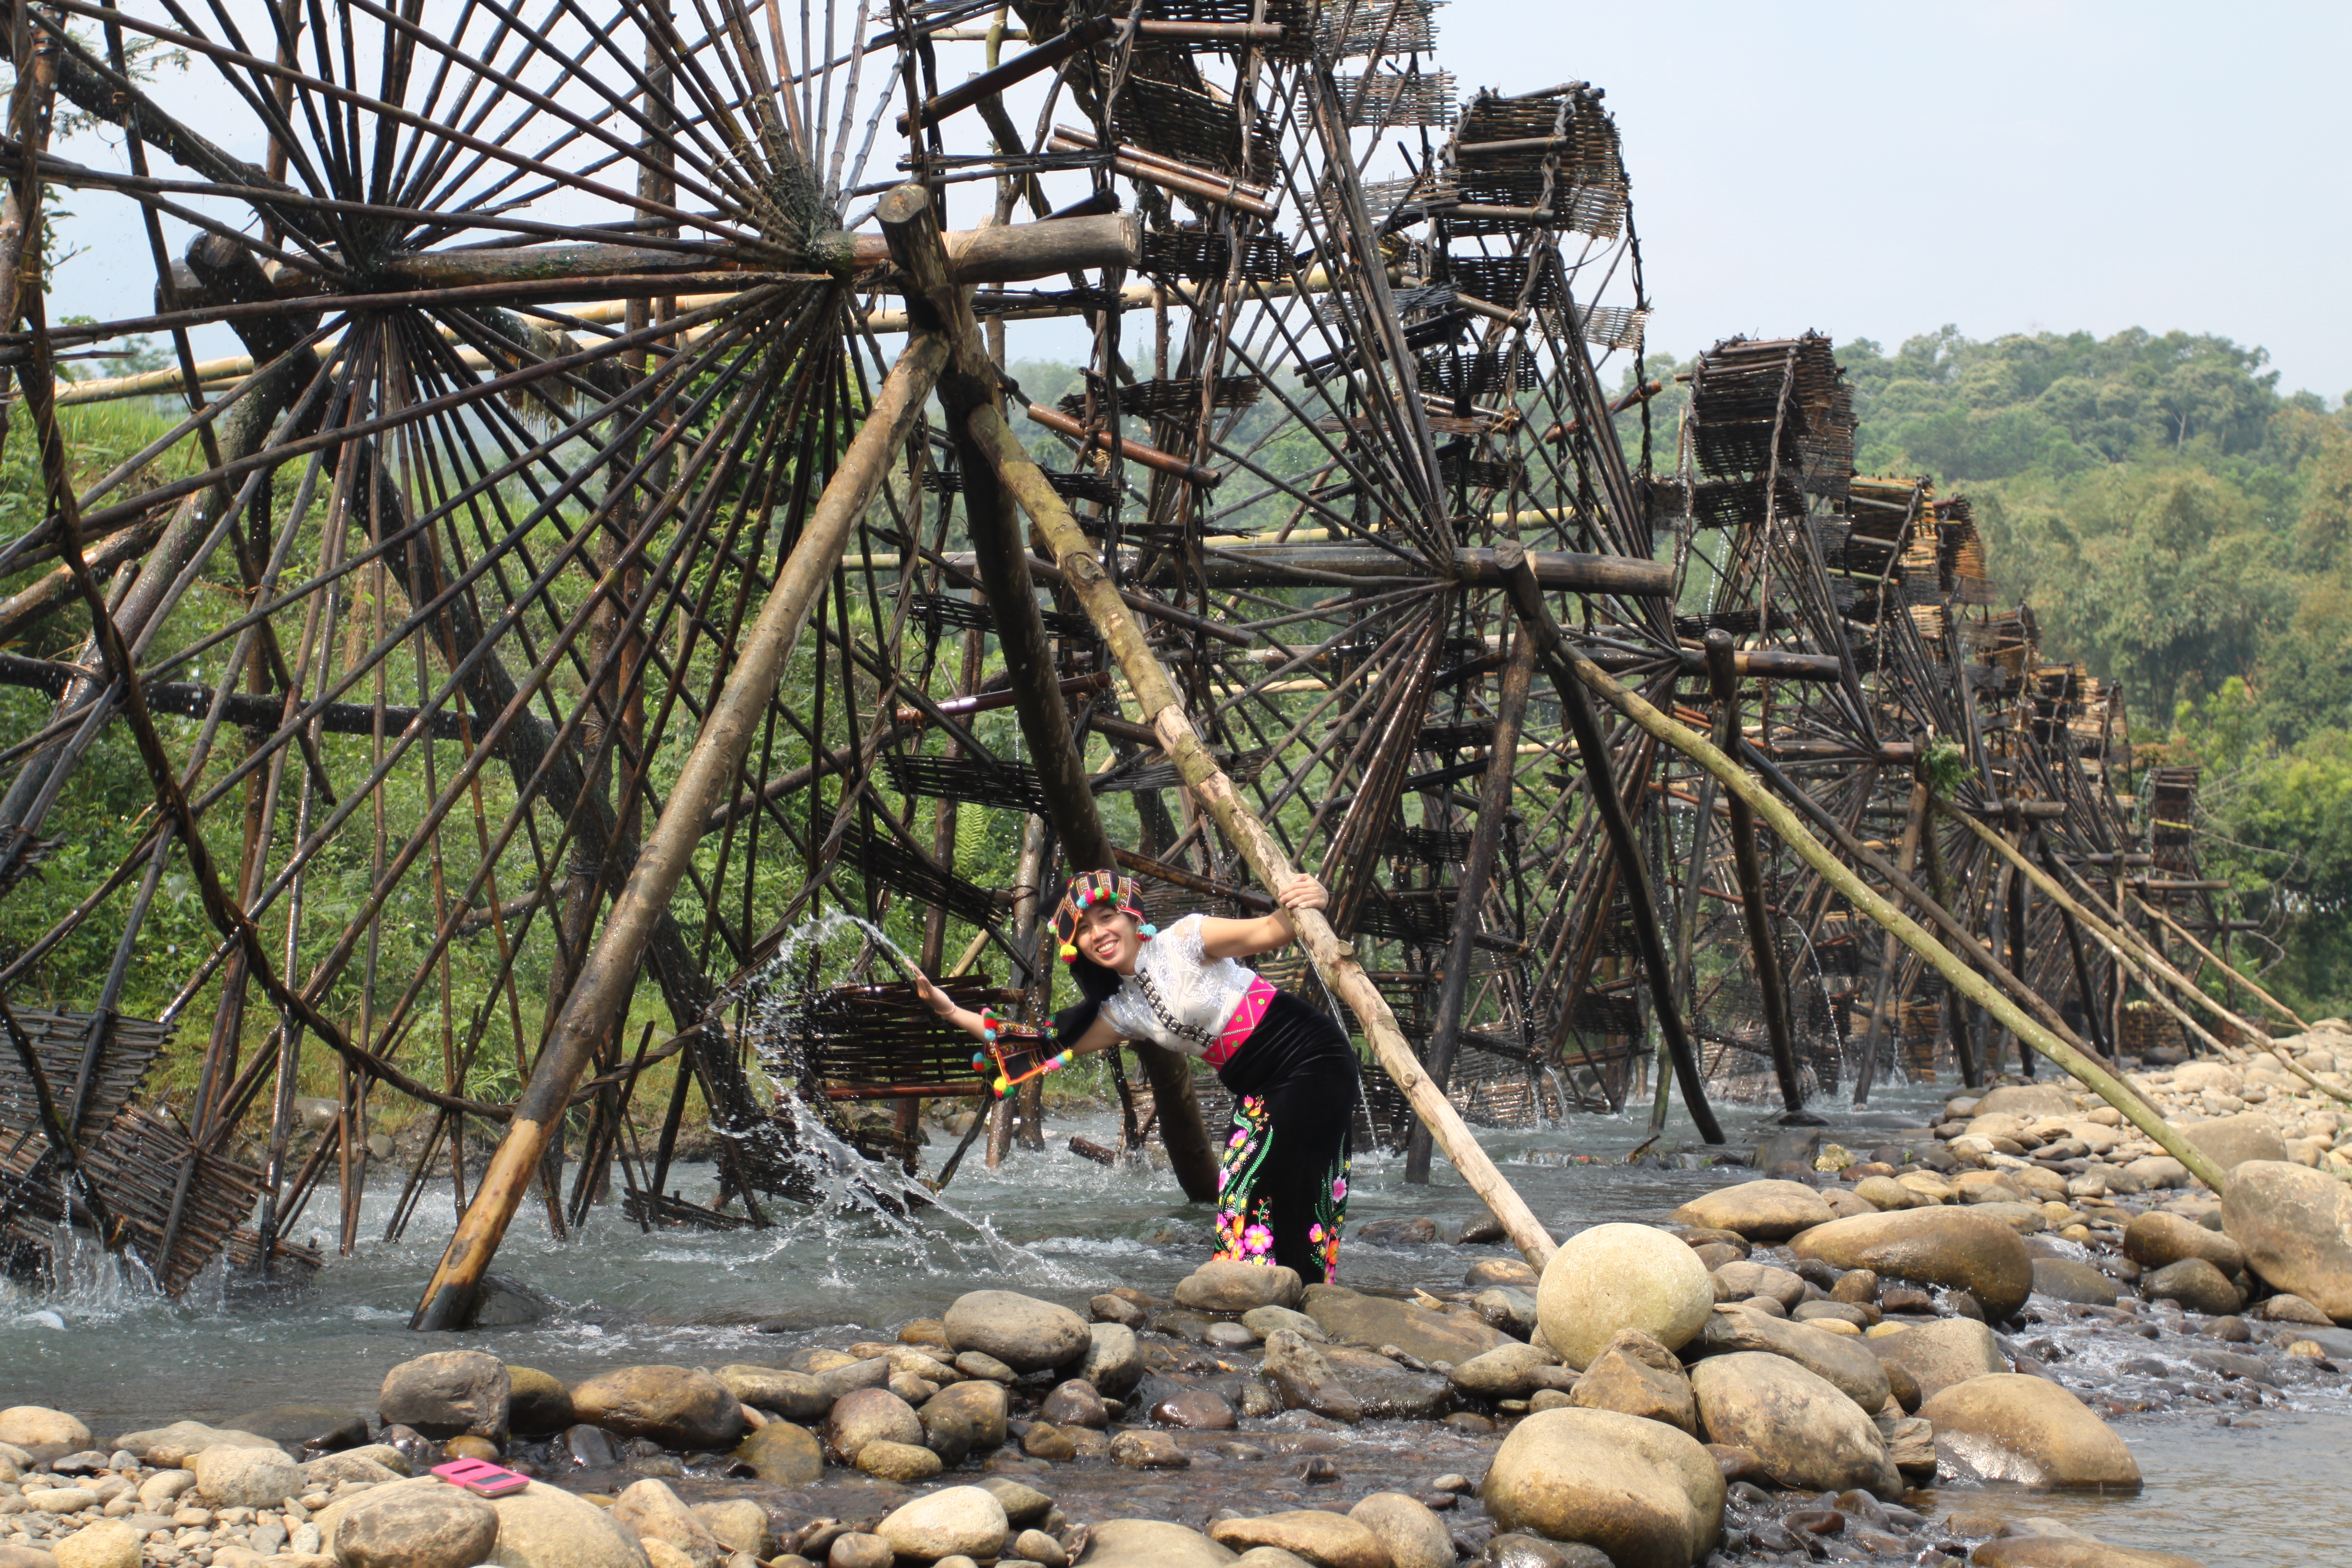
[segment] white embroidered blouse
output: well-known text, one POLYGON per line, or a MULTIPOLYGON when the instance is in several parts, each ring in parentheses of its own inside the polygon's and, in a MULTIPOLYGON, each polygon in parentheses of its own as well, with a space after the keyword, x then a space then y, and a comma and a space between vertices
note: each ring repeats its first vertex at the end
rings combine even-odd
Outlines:
POLYGON ((1232 958, 1207 959, 1202 941, 1202 915, 1184 916, 1141 947, 1134 973, 1124 977, 1119 989, 1102 1005, 1101 1013, 1124 1037, 1149 1040, 1189 1056, 1201 1057, 1215 1043, 1256 977, 1255 973, 1232 958))

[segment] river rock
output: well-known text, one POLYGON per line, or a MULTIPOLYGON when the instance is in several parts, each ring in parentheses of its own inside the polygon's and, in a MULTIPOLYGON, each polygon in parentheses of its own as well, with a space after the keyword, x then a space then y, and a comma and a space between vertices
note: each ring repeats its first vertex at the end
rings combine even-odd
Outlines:
POLYGON ((400 1363, 386 1373, 379 1397, 379 1416, 385 1425, 405 1425, 432 1438, 444 1440, 466 1435, 492 1438, 502 1437, 509 1431, 511 1384, 506 1366, 494 1356, 477 1351, 435 1352, 400 1363))
POLYGON ((2206 1568, 2200 1561, 2179 1554, 2152 1550, 2119 1546, 2086 1538, 2036 1535, 2004 1536, 1979 1543, 1970 1554, 1970 1562, 1979 1568, 2206 1568))
POLYGON ((1055 1386, 1039 1405, 1038 1417, 1058 1426, 1071 1426, 1099 1429, 1108 1423, 1108 1414, 1102 1396, 1093 1384, 1082 1379, 1069 1379, 1055 1386))
POLYGON ((1539 1387, 1568 1388, 1575 1377, 1561 1367, 1556 1355, 1529 1344, 1512 1343, 1486 1352, 1454 1367, 1448 1375, 1454 1386, 1471 1396, 1487 1399, 1524 1399, 1539 1387))
POLYGON ((1224 1568, 1236 1561, 1238 1553, 1199 1532, 1171 1522, 1151 1520, 1109 1519, 1093 1526, 1076 1568, 1224 1568))
POLYGON ((714 1568, 722 1554, 716 1538, 664 1481, 650 1478, 634 1482, 614 1498, 610 1511, 614 1521, 631 1532, 649 1552, 653 1542, 664 1542, 698 1568, 714 1568))
POLYGON ((2227 1173, 2247 1162, 2286 1162, 2290 1156, 2275 1123, 2266 1112, 2251 1110, 2231 1116, 2184 1123, 2180 1130, 2184 1137, 2227 1173))
POLYGON ((35 1464, 44 1465, 91 1447, 92 1438, 89 1427, 70 1414, 37 1405, 20 1405, 0 1410, 0 1441, 24 1450, 35 1464))
POLYGON ((1140 1381, 1145 1371, 1139 1342, 1132 1330, 1117 1322, 1100 1321, 1088 1325, 1089 1343, 1076 1373, 1108 1398, 1124 1399, 1140 1381))
POLYGON ((1903 1485, 1878 1428, 1845 1392, 1790 1359, 1756 1352, 1706 1357, 1693 1367, 1691 1380, 1703 1428, 1710 1443, 1750 1448, 1778 1485, 1811 1491, 1837 1491, 1858 1487, 1880 1498, 1899 1498, 1903 1485))
POLYGON ((1569 1392, 1573 1407, 1607 1410, 1662 1422, 1696 1436, 1697 1424, 1693 1391, 1679 1360, 1655 1339, 1633 1329, 1615 1334, 1569 1392))
POLYGON ((1385 1552, 1391 1568, 1454 1568, 1455 1555, 1450 1533, 1440 1518, 1420 1500, 1401 1492, 1374 1492, 1353 1505, 1348 1516, 1369 1530, 1385 1552))
POLYGON ((167 1426, 126 1434, 117 1438, 113 1446, 158 1468, 184 1468, 207 1448, 217 1446, 270 1448, 278 1447, 272 1440, 250 1432, 215 1428, 194 1421, 179 1421, 167 1426))
POLYGON ((1229 1430, 1237 1426, 1237 1415, 1232 1404, 1213 1389, 1179 1387, 1153 1401, 1148 1413, 1150 1420, 1158 1425, 1192 1430, 1229 1430))
POLYGON ((278 1449, 215 1446, 198 1455, 192 1467, 197 1477, 197 1487, 210 1508, 278 1508, 288 1498, 300 1496, 308 1484, 299 1468, 278 1449))
POLYGON ((1664 1424, 1611 1411, 1557 1408, 1529 1415, 1512 1428, 1493 1458, 1478 1494, 1499 1531, 1527 1531, 1553 1542, 1583 1543, 1605 1552, 1616 1568, 1688 1568, 1706 1555, 1720 1535, 1725 1484, 1716 1461, 1696 1439, 1664 1424))
POLYGON ((2045 1378, 2002 1373, 1973 1379, 1943 1390, 1923 1405, 1919 1415, 1933 1426, 1938 1459, 1964 1479, 2012 1483, 2037 1488, 2065 1487, 2137 1488, 2141 1478, 2136 1462, 2122 1439, 2065 1388, 2045 1378))
POLYGON ((942 1389, 923 1405, 923 1411, 957 1412, 971 1425, 973 1447, 984 1450, 1002 1447, 1007 1438, 1010 1399, 1003 1386, 990 1380, 971 1380, 942 1389))
POLYGON ((1916 1191, 1886 1175, 1873 1174, 1854 1184, 1853 1194, 1877 1210, 1885 1211, 1919 1207, 1930 1201, 1916 1191))
POLYGON ((2144 1275, 2139 1284, 2141 1294, 2149 1300, 2172 1300, 2189 1310, 2211 1316, 2226 1316, 2239 1311, 2243 1300, 2236 1286, 2213 1264, 2200 1258, 2187 1258, 2144 1275))
POLYGON ((51 1550, 57 1568, 140 1568, 142 1557, 142 1536, 133 1526, 119 1519, 100 1519, 53 1542, 51 1550))
MULTIPOLYGON (((856 1464, 865 1447, 871 1442, 888 1441, 920 1447, 925 1442, 922 1424, 907 1402, 887 1389, 856 1390, 835 1403, 827 1418, 825 1431, 826 1441, 845 1463, 856 1464)), ((953 1391, 943 1389, 934 1401, 953 1391)), ((971 1385, 959 1384, 957 1390, 971 1385)))
POLYGON ((1276 1547, 1320 1568, 1391 1568, 1391 1556, 1370 1528, 1349 1516, 1315 1510, 1300 1510, 1249 1518, 1223 1520, 1211 1524, 1210 1536, 1218 1543, 1238 1551, 1262 1546, 1276 1547))
POLYGON ((1292 1331, 1277 1330, 1265 1340, 1262 1371, 1273 1385, 1286 1408, 1303 1409, 1328 1418, 1352 1423, 1363 1418, 1362 1399, 1343 1380, 1322 1352, 1292 1331))
POLYGON ((2011 1369, 1990 1330, 1983 1322, 1966 1317, 1953 1317, 1931 1321, 1863 1342, 1868 1351, 1890 1366, 1900 1366, 1916 1384, 1921 1404, 1949 1387, 1977 1378, 2009 1373, 2011 1369))
POLYGON ((1711 1272, 1717 1301, 1727 1302, 1763 1296, 1778 1300, 1784 1310, 1792 1309, 1805 1300, 1806 1281, 1791 1271, 1769 1265, 1742 1260, 1723 1264, 1711 1272))
POLYGON ((2242 1246, 2249 1268, 2274 1288, 2299 1297, 2339 1323, 2352 1324, 2352 1187, 2322 1173, 2292 1163, 2252 1162, 2235 1170, 2221 1208, 2225 1231, 2242 1246))
POLYGON ((499 1538, 499 1516, 489 1502, 462 1489, 436 1482, 433 1485, 383 1488, 361 1496, 333 1523, 333 1535, 320 1532, 328 1551, 347 1568, 469 1568, 488 1559, 499 1538))
POLYGON ((1836 1217, 1822 1193, 1803 1183, 1783 1180, 1758 1180, 1719 1189, 1684 1205, 1667 1216, 1671 1224, 1734 1232, 1748 1241, 1778 1242, 1836 1217))
POLYGON ((982 1477, 978 1484, 992 1494, 1004 1510, 1010 1525, 1015 1529, 1036 1525, 1045 1518, 1055 1505, 1052 1498, 1011 1476, 992 1474, 982 1477))
POLYGON ((573 1387, 571 1394, 579 1420, 623 1436, 642 1436, 674 1450, 699 1451, 731 1447, 744 1429, 740 1401, 717 1378, 706 1372, 668 1365, 644 1365, 614 1369, 573 1387))
POLYGON ((1539 1282, 1540 1276, 1531 1266, 1519 1257, 1483 1260, 1472 1266, 1465 1273, 1465 1286, 1473 1290, 1499 1286, 1533 1289, 1539 1282))
POLYGON ((1392 1344, 1421 1361, 1458 1364, 1487 1351, 1514 1342, 1508 1336, 1479 1321, 1433 1311, 1411 1302, 1364 1295, 1334 1285, 1319 1284, 1307 1288, 1303 1308, 1332 1342, 1377 1347, 1392 1344))
POLYGON ((2125 1231, 2122 1244, 2125 1256, 2147 1269, 2158 1269, 2185 1258, 2200 1258, 2214 1264, 2225 1274, 2240 1273, 2245 1267, 2244 1252, 2239 1243, 2226 1233, 2210 1230, 2181 1215, 2162 1210, 2150 1210, 2133 1216, 2125 1231))
POLYGON ((756 1559, 771 1556, 774 1541, 767 1510, 753 1500, 740 1498, 692 1505, 690 1511, 728 1553, 741 1552, 756 1559))
POLYGON ((603 1510, 561 1489, 534 1480, 518 1492, 489 1500, 499 1519, 497 1546, 484 1561, 502 1568, 649 1568, 647 1555, 634 1537, 603 1510))
POLYGON ((2308 1325, 2324 1328, 2333 1327, 2333 1321, 2309 1302, 2295 1295, 2283 1292, 2265 1299, 2252 1307, 2248 1315, 2263 1321, 2308 1325))
POLYGON ((2024 1084, 2004 1086, 1992 1089, 1979 1100, 1972 1114, 1977 1117, 2006 1113, 2029 1123, 2048 1117, 2073 1118, 2080 1114, 2072 1090, 2055 1085, 2024 1084))
POLYGON ((2114 1280, 2097 1268, 2073 1258, 2036 1258, 2032 1261, 2034 1292, 2058 1300, 2079 1304, 2114 1306, 2117 1298, 2114 1280))
POLYGON ((1287 1330, 1314 1343, 1328 1343, 1328 1337, 1314 1319, 1300 1311, 1282 1307, 1269 1306, 1254 1309, 1244 1313, 1239 1321, 1262 1342, 1277 1331, 1287 1330))
POLYGON ((948 1487, 908 1502, 883 1519, 873 1531, 889 1542, 899 1558, 929 1563, 958 1555, 991 1562, 1002 1555, 1011 1527, 1003 1504, 988 1490, 976 1485, 948 1487))
POLYGON ((774 1421, 748 1434, 733 1456, 752 1468, 760 1479, 781 1486, 802 1486, 821 1480, 824 1468, 822 1449, 814 1436, 803 1427, 788 1421, 774 1421))
POLYGON ((58 1560, 49 1551, 27 1545, 16 1544, 12 1542, 0 1542, 0 1568, 58 1568, 58 1560))
POLYGON ((1885 1369, 1857 1336, 1838 1334, 1735 1305, 1716 1310, 1686 1353, 1703 1357, 1744 1353, 1767 1353, 1786 1359, 1835 1386, 1865 1415, 1874 1415, 1885 1406, 1891 1394, 1885 1369))
POLYGON ((949 1308, 944 1321, 950 1345, 959 1352, 974 1351, 994 1357, 1020 1373, 1045 1370, 1076 1361, 1087 1351, 1090 1340, 1087 1322, 1066 1308, 1014 1292, 1000 1290, 966 1292, 949 1308))
POLYGON ((1231 1260, 1213 1260, 1204 1263, 1178 1284, 1172 1296, 1177 1306, 1197 1311, 1236 1314, 1268 1306, 1295 1308, 1303 1297, 1304 1284, 1297 1271, 1286 1267, 1231 1260))
POLYGON ((1165 1434, 1148 1430, 1130 1429, 1120 1433, 1110 1441, 1108 1452, 1113 1463, 1128 1468, 1141 1469, 1187 1468, 1192 1461, 1184 1450, 1165 1434))
POLYGON ((1937 1206, 1839 1219, 1804 1233, 1791 1246, 1799 1258, 1816 1258, 1840 1268, 1870 1268, 1882 1277, 1969 1290, 1991 1318, 2012 1317, 2032 1292, 2032 1258, 2021 1237, 2009 1226, 1973 1208, 1937 1206))
POLYGON ((819 1418, 829 1409, 835 1396, 818 1376, 779 1368, 745 1364, 731 1364, 719 1367, 713 1375, 740 1404, 783 1416, 789 1421, 808 1421, 819 1418))
POLYGON ((1366 1244, 1383 1247, 1422 1246, 1434 1244, 1439 1238, 1439 1230, 1435 1222, 1425 1216, 1405 1216, 1370 1221, 1359 1227, 1358 1239, 1366 1244))
MULTIPOLYGON (((856 1466, 861 1471, 885 1480, 911 1486, 929 1480, 941 1473, 945 1466, 940 1457, 925 1446, 879 1438, 864 1444, 856 1456, 856 1466)), ((1047 1430, 1045 1424, 1040 1423, 1032 1430, 1047 1430)))
POLYGON ((1646 1333, 1670 1350, 1679 1349, 1701 1330, 1715 1304, 1715 1285, 1694 1251, 1675 1236, 1652 1226, 1619 1223, 1595 1226, 1567 1239, 1546 1265, 1538 1292, 1538 1316, 1544 1341, 1570 1365, 1582 1371, 1620 1330, 1632 1329, 1646 1333))
POLYGON ((378 1484, 409 1476, 413 1469, 406 1456, 389 1444, 377 1443, 325 1456, 301 1464, 307 1491, 328 1490, 345 1481, 378 1484))
POLYGON ((267 1438, 290 1452, 307 1449, 321 1452, 340 1451, 367 1443, 370 1426, 365 1415, 339 1405, 296 1402, 270 1405, 245 1413, 227 1423, 230 1428, 267 1438))

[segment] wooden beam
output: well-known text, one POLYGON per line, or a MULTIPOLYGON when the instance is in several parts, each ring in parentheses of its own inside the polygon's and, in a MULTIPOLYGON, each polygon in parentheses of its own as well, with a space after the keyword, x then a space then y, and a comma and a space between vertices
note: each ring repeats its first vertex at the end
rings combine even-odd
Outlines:
MULTIPOLYGON (((1743 797, 1735 793, 1728 796, 1730 840, 1741 898, 1744 924, 1757 975, 1768 1039, 1786 1111, 1801 1111, 1803 1096, 1790 1029, 1786 987, 1762 882, 1753 811, 1743 797)), ((1738 678, 1735 666, 1733 639, 1727 632, 1714 628, 1706 638, 1712 693, 1717 706, 1717 745, 1724 748, 1735 743, 1738 731, 1738 678)))

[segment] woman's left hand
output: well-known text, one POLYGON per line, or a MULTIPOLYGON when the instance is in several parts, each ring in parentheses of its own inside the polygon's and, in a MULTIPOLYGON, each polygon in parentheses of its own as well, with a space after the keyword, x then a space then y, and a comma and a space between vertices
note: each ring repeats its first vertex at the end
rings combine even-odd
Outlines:
POLYGON ((1321 882, 1311 875, 1302 873, 1294 876, 1276 892, 1277 902, 1285 909, 1293 910, 1321 910, 1328 906, 1328 891, 1321 882))

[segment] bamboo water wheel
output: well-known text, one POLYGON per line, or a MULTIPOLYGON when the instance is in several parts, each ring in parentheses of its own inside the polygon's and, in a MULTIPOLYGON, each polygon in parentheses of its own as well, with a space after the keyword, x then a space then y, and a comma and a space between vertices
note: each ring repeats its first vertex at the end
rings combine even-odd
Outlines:
MULTIPOLYGON (((806 921, 842 910, 897 931, 923 964, 1034 1018, 1054 1006, 1037 890, 1115 849, 1160 910, 1267 908, 1251 867, 1276 852, 1331 885, 1336 939, 1297 980, 1486 1121, 1520 1125, 1625 1099, 1655 1048, 1707 1137, 1707 1034, 1757 1041, 1759 1011, 1802 1036, 1803 1095, 1840 1087, 1856 998, 1885 976, 1890 1019, 1922 983, 1792 861, 1736 870, 1694 829, 1721 805, 1632 725, 1537 674, 1518 584, 1549 605, 1570 646, 1663 708, 1717 706, 1818 809, 1860 824, 1896 810, 1929 735, 1958 739, 1966 799, 2026 800, 2047 840, 2131 855, 2114 695, 2039 669, 2031 630, 2000 643, 1962 503, 1853 477, 1851 406, 1826 339, 1721 345, 1699 363, 1681 442, 1649 427, 1645 294, 1622 149, 1596 88, 1466 94, 1437 63, 1432 0, 1141 0, 1130 6, 644 0, 53 3, 14 10, 13 213, 59 191, 145 235, 155 296, 99 323, 55 322, 23 278, 40 223, 13 228, 1 348, 21 387, 11 434, 42 454, 38 514, 2 542, 5 774, 0 776, 1 980, 26 1074, 0 1080, 1 1221, 26 1249, 67 1215, 98 1226, 172 1289, 218 1254, 308 1266, 298 1226, 356 1241, 376 1118, 412 1106, 428 1131, 398 1162, 396 1231, 442 1183, 468 1215, 446 1272, 528 1199, 562 1236, 614 1194, 637 1224, 747 1224, 810 1195, 776 1080, 835 1121, 849 1105, 975 1094, 866 942, 844 972, 778 969, 806 921), (101 876, 22 919, 70 823, 89 828, 108 750, 134 752, 146 796, 79 847, 101 876), (103 474, 74 468, 75 408, 130 395, 167 401, 169 431, 103 474), (719 1201, 689 1205, 669 1189, 681 1113, 698 1098, 718 1133, 719 1201), (1050 402, 1014 380, 1029 322, 1086 345, 1079 376, 1050 402), (148 1087, 142 1163, 100 1158, 139 1087, 169 1037, 198 1063, 186 1083, 148 1087), (96 383, 60 379, 67 357, 146 333, 169 346, 165 371, 96 383), (96 949, 105 977, 35 1018, 68 954, 96 949), (1721 1028, 1715 995, 1742 962, 1759 1000, 1721 1028), (156 951, 163 906, 196 908, 201 939, 156 951), (249 1214, 191 1205, 190 1185, 256 1194, 249 1214), (307 1142, 297 1102, 327 1074, 331 1105, 307 1142), (1002 414, 1019 419, 1027 454, 985 444, 1002 414), (69 112, 110 129, 51 146, 69 112), (1746 877, 1772 934, 1742 929, 1746 877), (1733 642, 1710 689, 1706 634, 1733 642)), ((1190 1191, 1209 1175, 1195 1085, 1146 1052, 1127 1124, 1163 1138, 1190 1191)), ((1369 1132, 1403 1141, 1434 1111, 1375 1070, 1369 1132)), ((1946 869, 1981 906, 1991 873, 1954 841, 1946 869)), ((905 1163, 912 1143, 877 1133, 863 1152, 905 1163)))

